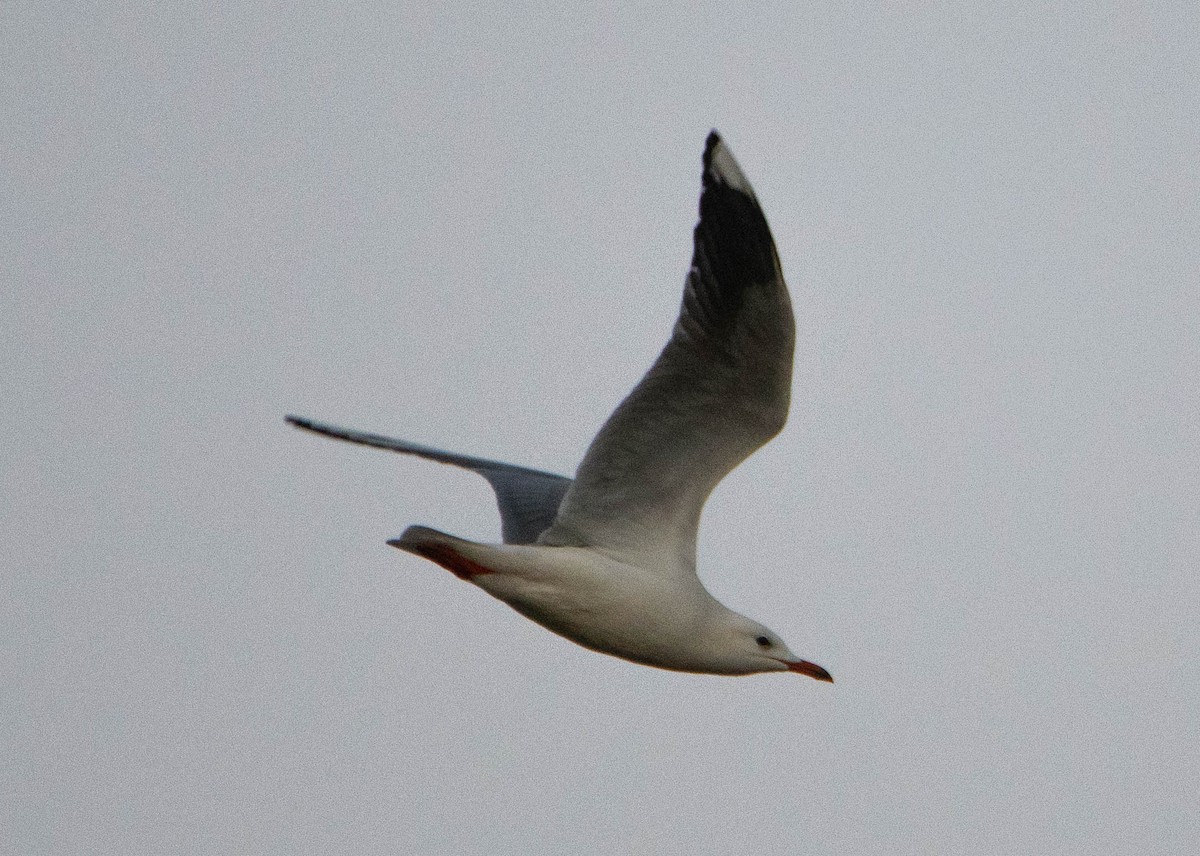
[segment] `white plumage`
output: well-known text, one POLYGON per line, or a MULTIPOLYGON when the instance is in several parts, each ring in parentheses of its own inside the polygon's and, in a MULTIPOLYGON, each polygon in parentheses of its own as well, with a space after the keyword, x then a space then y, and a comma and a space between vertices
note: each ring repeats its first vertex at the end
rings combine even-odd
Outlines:
POLYGON ((659 358, 598 432, 572 480, 559 476, 288 416, 293 424, 328 436, 416 455, 470 469, 486 477, 497 495, 505 541, 501 545, 470 542, 427 527, 413 526, 389 544, 439 563, 550 630, 589 648, 647 665, 683 671, 735 675, 788 670, 831 682, 828 671, 795 655, 768 628, 725 607, 705 589, 696 573, 696 531, 704 501, 724 476, 782 429, 788 415, 795 321, 769 227, 749 183, 719 135, 712 132, 704 151, 700 216, 694 234, 694 254, 674 332, 659 358))

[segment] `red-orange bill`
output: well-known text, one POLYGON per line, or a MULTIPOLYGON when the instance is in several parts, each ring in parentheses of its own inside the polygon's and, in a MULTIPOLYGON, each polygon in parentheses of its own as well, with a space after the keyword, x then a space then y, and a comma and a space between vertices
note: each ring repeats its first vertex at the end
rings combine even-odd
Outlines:
POLYGON ((819 665, 807 661, 800 660, 785 662, 788 670, 811 677, 817 680, 833 683, 833 679, 830 673, 819 665))

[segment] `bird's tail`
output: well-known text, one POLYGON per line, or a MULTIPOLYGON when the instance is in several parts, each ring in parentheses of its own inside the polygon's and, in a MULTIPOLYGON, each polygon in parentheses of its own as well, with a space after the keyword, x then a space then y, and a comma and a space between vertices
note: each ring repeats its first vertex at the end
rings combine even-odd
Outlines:
POLYGON ((493 573, 493 569, 489 568, 465 555, 476 544, 426 526, 415 525, 407 528, 400 537, 387 541, 389 545, 429 560, 449 570, 461 579, 470 580, 479 575, 493 573))

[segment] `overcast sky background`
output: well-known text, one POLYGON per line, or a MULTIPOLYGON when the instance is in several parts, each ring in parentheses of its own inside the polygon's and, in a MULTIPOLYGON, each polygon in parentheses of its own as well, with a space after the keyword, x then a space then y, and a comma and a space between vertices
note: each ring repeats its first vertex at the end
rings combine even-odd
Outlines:
POLYGON ((1200 384, 1200 13, 1194 3, 978 4, 482 4, 214 2, 176 4, 8 2, 0 6, 3 288, 0 292, 0 543, 0 848, 6 853, 522 854, 701 853, 1182 853, 1200 841, 1200 384), (441 569, 384 545, 412 522, 495 541, 499 523, 487 485, 471 474, 301 434, 281 421, 287 411, 570 474, 596 430, 667 340, 690 256, 704 134, 715 125, 729 141, 767 211, 791 287, 799 330, 792 414, 787 430, 722 484, 707 507, 700 544, 702 577, 720 599, 777 630, 797 653, 832 670, 834 686, 782 674, 735 679, 665 673, 587 652, 541 629, 441 569))

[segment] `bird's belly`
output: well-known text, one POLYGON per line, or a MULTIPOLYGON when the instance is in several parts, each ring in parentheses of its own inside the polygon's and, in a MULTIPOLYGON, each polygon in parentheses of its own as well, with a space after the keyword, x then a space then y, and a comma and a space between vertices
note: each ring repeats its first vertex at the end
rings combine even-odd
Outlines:
POLYGON ((500 574, 478 579, 476 583, 526 617, 553 632, 587 648, 640 663, 672 669, 688 669, 686 656, 695 632, 697 618, 687 599, 679 597, 680 593, 639 571, 635 575, 617 572, 598 577, 588 575, 537 580, 503 578, 500 574))

